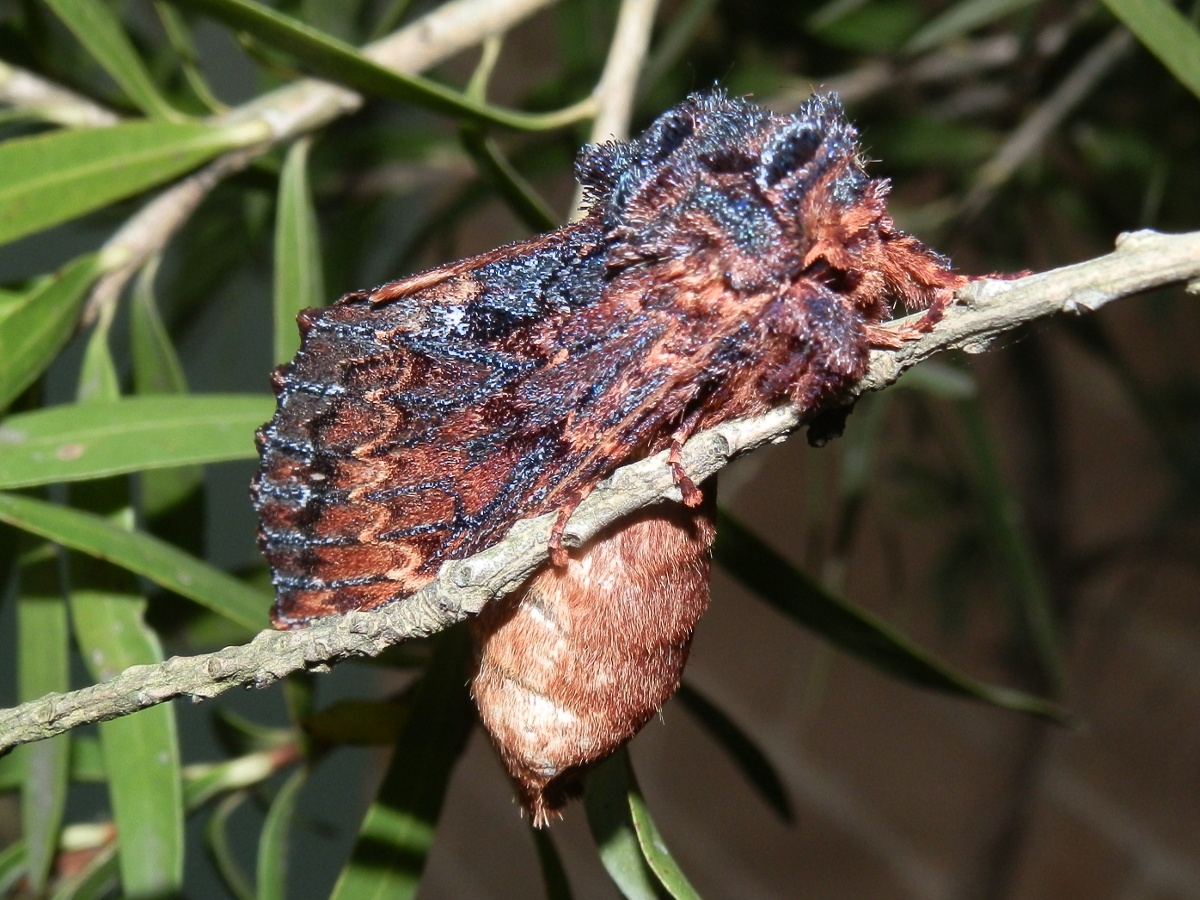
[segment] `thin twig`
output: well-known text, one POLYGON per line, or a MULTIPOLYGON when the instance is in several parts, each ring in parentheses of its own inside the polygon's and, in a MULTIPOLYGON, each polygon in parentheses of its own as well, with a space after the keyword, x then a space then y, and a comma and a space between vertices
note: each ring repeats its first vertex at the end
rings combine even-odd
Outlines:
MULTIPOLYGON (((658 0, 622 0, 604 69, 592 95, 596 105, 596 113, 590 137, 590 143, 627 139, 639 79, 649 46, 658 0)), ((581 187, 576 193, 572 209, 572 219, 583 215, 582 205, 583 195, 581 187)))
MULTIPOLYGON (((101 253, 112 269, 94 286, 83 315, 83 325, 93 322, 103 306, 116 302, 131 277, 152 257, 163 251, 167 243, 217 184, 244 168, 276 146, 287 143, 361 107, 365 98, 355 91, 317 79, 302 79, 265 95, 231 111, 222 119, 234 122, 258 119, 270 125, 272 138, 260 146, 227 154, 168 188, 134 215, 105 243, 101 253)), ((500 33, 554 0, 451 0, 400 31, 363 48, 363 53, 378 63, 406 74, 417 74, 492 35, 500 33)))
POLYGON ((69 127, 94 128, 115 125, 120 119, 115 113, 92 100, 16 66, 0 61, 0 103, 31 112, 42 120, 69 127))
MULTIPOLYGON (((119 717, 180 696, 207 700, 235 687, 263 687, 297 670, 321 671, 346 658, 372 656, 405 639, 432 634, 479 611, 486 603, 518 588, 547 559, 547 545, 555 514, 518 522, 503 541, 475 556, 445 563, 436 581, 411 597, 372 612, 330 618, 294 632, 261 632, 250 643, 212 653, 131 668, 110 681, 65 694, 55 694, 0 712, 0 754, 15 746, 53 736, 80 725, 119 717)), ((1094 310, 1112 300, 1164 285, 1183 282, 1200 292, 1200 232, 1169 236, 1146 231, 1122 236, 1115 252, 1094 260, 1013 281, 979 281, 968 287, 933 331, 895 351, 875 351, 866 377, 840 402, 848 402, 865 391, 884 389, 917 363, 950 348, 979 353, 994 338, 1028 321, 1061 312, 1078 313, 1094 310)), ((661 454, 617 470, 578 507, 564 534, 565 543, 578 547, 618 518, 664 498, 679 498, 672 471, 661 454)), ((726 423, 688 441, 681 460, 689 476, 698 483, 716 472, 733 458, 762 445, 780 441, 821 411, 781 407, 760 417, 726 423)))

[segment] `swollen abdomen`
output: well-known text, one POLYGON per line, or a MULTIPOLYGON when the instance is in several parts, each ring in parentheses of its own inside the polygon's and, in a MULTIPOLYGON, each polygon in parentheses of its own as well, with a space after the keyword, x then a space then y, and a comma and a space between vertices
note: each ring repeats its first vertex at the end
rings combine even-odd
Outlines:
POLYGON ((691 510, 678 503, 662 503, 609 530, 572 555, 566 567, 546 569, 533 578, 525 591, 485 608, 473 625, 477 646, 477 668, 472 689, 483 721, 537 826, 544 825, 581 786, 581 774, 620 748, 657 712, 678 687, 695 625, 707 606, 711 547, 714 531, 711 489, 701 507, 691 510))

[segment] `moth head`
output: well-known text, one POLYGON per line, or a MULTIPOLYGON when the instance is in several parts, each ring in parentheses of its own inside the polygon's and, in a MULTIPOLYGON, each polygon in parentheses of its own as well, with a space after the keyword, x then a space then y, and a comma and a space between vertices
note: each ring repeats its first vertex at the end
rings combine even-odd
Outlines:
MULTIPOLYGON (((745 99, 714 91, 695 95, 663 114, 634 140, 589 146, 580 155, 575 169, 589 201, 590 213, 600 221, 610 242, 609 267, 622 268, 633 264, 714 251, 734 258, 730 266, 782 256, 802 257, 813 221, 854 207, 874 189, 859 160, 857 133, 845 120, 840 102, 832 95, 814 95, 792 116, 776 116, 745 99)), ((795 266, 784 264, 767 267, 785 277, 795 266)))

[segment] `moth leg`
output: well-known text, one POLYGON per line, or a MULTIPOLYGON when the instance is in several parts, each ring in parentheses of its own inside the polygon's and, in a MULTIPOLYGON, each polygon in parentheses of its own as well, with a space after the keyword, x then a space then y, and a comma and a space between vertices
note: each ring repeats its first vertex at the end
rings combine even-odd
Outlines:
POLYGON ((692 436, 703 413, 704 404, 695 403, 691 412, 685 416, 671 436, 667 463, 671 469, 675 485, 680 491, 683 504, 689 508, 697 508, 703 501, 705 496, 683 468, 681 456, 683 447, 687 439, 692 436))
POLYGON ((704 494, 685 471, 681 461, 681 454, 685 438, 677 432, 672 438, 668 458, 668 465, 671 469, 676 487, 680 490, 683 504, 690 508, 696 508, 703 502, 704 494))
POLYGON ((946 311, 953 301, 954 291, 946 290, 938 293, 922 315, 914 321, 897 327, 888 327, 882 324, 867 324, 864 329, 869 344, 873 347, 884 349, 899 349, 906 342, 918 339, 929 333, 944 316, 946 311))

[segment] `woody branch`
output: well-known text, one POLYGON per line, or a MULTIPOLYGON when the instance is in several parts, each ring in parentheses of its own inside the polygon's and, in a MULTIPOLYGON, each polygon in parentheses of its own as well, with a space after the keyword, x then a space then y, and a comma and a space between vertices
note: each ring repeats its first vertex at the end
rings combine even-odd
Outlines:
MULTIPOLYGON (((78 726, 120 717, 174 698, 208 699, 236 687, 262 687, 299 670, 322 671, 347 658, 374 656, 402 640, 433 634, 479 611, 484 604, 516 589, 545 561, 554 514, 519 522, 504 540, 477 555, 444 564, 437 580, 412 597, 375 611, 325 619, 306 628, 288 632, 263 631, 247 644, 191 657, 176 657, 158 664, 133 667, 109 681, 65 694, 55 694, 0 712, 0 754, 20 744, 45 739, 78 726)), ((1172 236, 1145 231, 1121 236, 1113 253, 1090 261, 1011 281, 982 281, 971 284, 932 332, 895 350, 874 352, 868 373, 843 401, 847 402, 867 391, 885 389, 918 363, 948 349, 982 352, 991 340, 1032 320, 1060 313, 1079 314, 1093 311, 1113 300, 1162 286, 1184 282, 1193 293, 1200 293, 1200 232, 1172 236)), ((569 522, 564 538, 568 545, 580 545, 621 516, 665 498, 679 499, 672 472, 663 454, 618 469, 581 504, 569 522)), ((815 415, 784 406, 759 417, 729 422, 692 438, 683 449, 683 466, 697 483, 717 472, 732 459, 766 443, 779 442, 815 415)))

